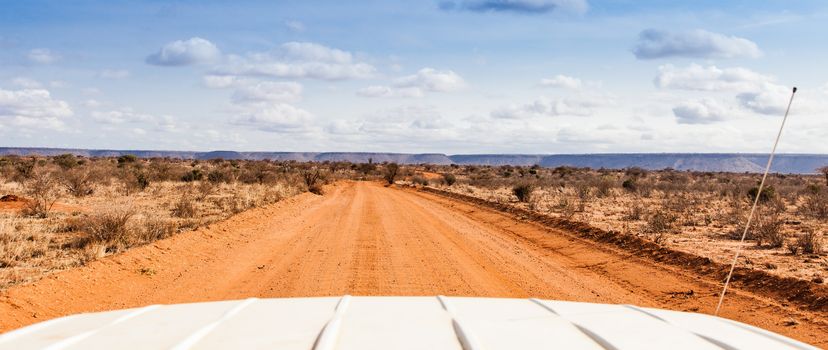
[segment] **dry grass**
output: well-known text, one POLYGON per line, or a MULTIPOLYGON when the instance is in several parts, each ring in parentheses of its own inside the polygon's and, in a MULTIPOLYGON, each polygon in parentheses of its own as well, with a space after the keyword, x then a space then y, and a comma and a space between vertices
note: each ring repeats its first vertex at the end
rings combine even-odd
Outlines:
MULTIPOLYGON (((0 289, 13 285, 33 281, 50 272, 81 265, 98 258, 215 222, 249 209, 270 204, 303 191, 305 187, 300 174, 312 165, 302 163, 288 164, 260 161, 222 161, 200 162, 159 159, 146 160, 126 158, 118 160, 110 158, 92 159, 73 157, 38 158, 0 157, 0 196, 9 194, 25 198, 22 202, 3 202, 0 208, 0 289), (194 168, 207 175, 195 181, 194 168)), ((352 177, 355 172, 343 167, 332 175, 333 179, 352 177)))
MULTIPOLYGON (((686 251, 726 263, 731 260, 756 192, 758 176, 754 174, 684 172, 670 170, 656 171, 633 169, 615 171, 561 167, 552 169, 519 167, 463 166, 459 167, 433 167, 432 171, 454 174, 457 183, 450 187, 431 183, 443 189, 500 203, 506 203, 545 214, 588 223, 603 229, 641 236, 679 250, 686 251), (515 196, 514 187, 525 183, 533 184, 532 199, 524 202, 515 196)), ((801 253, 821 243, 821 232, 828 232, 828 190, 824 177, 817 175, 771 175, 768 180, 772 190, 762 192, 756 220, 749 231, 745 254, 749 266, 768 270, 775 274, 809 280, 828 277, 828 256, 820 249, 815 250, 818 258, 802 259, 790 253, 791 246, 801 253), (771 270, 764 266, 777 266, 771 270)))

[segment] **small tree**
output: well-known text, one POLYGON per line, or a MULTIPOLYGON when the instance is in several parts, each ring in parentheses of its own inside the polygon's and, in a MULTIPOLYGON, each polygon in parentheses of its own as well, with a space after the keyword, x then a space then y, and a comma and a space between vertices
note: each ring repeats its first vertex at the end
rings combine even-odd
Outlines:
POLYGON ((33 171, 29 179, 24 184, 27 193, 30 197, 23 211, 24 215, 42 218, 47 218, 54 205, 60 197, 60 192, 57 183, 50 173, 42 169, 38 169, 33 171))
POLYGON ((456 183, 456 176, 450 173, 446 173, 444 174, 443 175, 443 180, 447 186, 451 186, 455 183, 456 183))
POLYGON ((315 169, 307 169, 302 172, 302 176, 305 183, 309 192, 320 195, 324 193, 319 182, 322 178, 322 174, 318 169, 314 168, 315 169))
POLYGON ((394 183, 398 175, 400 170, 400 166, 396 163, 390 163, 385 166, 384 180, 385 179, 389 185, 395 184, 394 183))

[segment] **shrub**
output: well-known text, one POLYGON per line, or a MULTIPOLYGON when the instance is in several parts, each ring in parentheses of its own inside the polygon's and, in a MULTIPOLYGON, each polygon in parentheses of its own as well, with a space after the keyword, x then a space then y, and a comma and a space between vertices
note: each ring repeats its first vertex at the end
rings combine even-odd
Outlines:
POLYGON ((196 216, 197 211, 196 204, 192 197, 184 193, 179 199, 173 206, 172 211, 172 215, 176 217, 183 218, 192 218, 196 216))
POLYGON ((88 169, 75 168, 65 171, 60 177, 60 181, 69 193, 76 197, 81 197, 89 195, 93 193, 92 182, 92 178, 88 169))
MULTIPOLYGON (((762 203, 769 201, 775 197, 775 190, 773 186, 767 186, 762 189, 762 191, 759 195, 759 202, 762 203)), ((757 193, 759 192, 758 186, 752 188, 748 190, 747 195, 750 201, 752 202, 756 200, 757 193)))
POLYGON ((637 190, 638 186, 637 182, 635 178, 628 178, 622 182, 622 188, 623 188, 628 191, 633 192, 637 190))
POLYGON ((140 237, 139 237, 142 242, 150 242, 162 239, 170 236, 175 233, 176 227, 174 223, 155 218, 149 218, 144 220, 141 226, 140 237))
POLYGON ((208 173, 207 178, 208 181, 215 184, 220 183, 229 183, 230 181, 230 177, 228 173, 219 169, 214 169, 208 173))
POLYGON ((78 165, 79 163, 75 155, 71 154, 61 154, 53 158, 53 162, 65 170, 70 169, 78 165))
POLYGON ((778 248, 784 245, 787 234, 782 230, 784 222, 779 214, 770 214, 768 215, 757 215, 755 222, 754 237, 758 246, 766 246, 770 248, 778 248))
POLYGON ((389 185, 395 184, 394 183, 400 171, 400 166, 396 163, 390 163, 385 166, 385 170, 383 176, 383 177, 389 185))
POLYGON ((822 237, 818 233, 813 230, 807 230, 801 235, 796 239, 795 246, 799 249, 804 253, 809 254, 821 254, 823 251, 822 237))
POLYGON ((136 155, 126 154, 128 155, 123 155, 118 157, 117 160, 118 166, 121 167, 130 164, 136 163, 138 159, 136 155))
POLYGON ((443 179, 443 181, 447 186, 451 186, 456 183, 456 176, 450 173, 446 173, 442 175, 443 179))
POLYGON ((414 176, 411 181, 416 185, 426 186, 429 184, 428 180, 424 178, 421 176, 414 176))
POLYGON ((818 171, 824 175, 826 181, 826 185, 828 185, 828 166, 825 166, 818 169, 818 171))
POLYGON ((320 182, 322 178, 321 172, 317 169, 313 169, 311 170, 304 170, 302 173, 302 177, 307 188, 309 192, 320 195, 322 195, 323 191, 320 182))
POLYGON ((184 175, 182 176, 181 181, 186 182, 201 181, 204 177, 204 176, 203 172, 199 169, 192 169, 192 170, 188 172, 184 175))
POLYGON ((517 197, 518 201, 523 202, 530 202, 532 194, 534 190, 534 186, 530 184, 525 183, 515 185, 512 189, 512 193, 517 197))
POLYGON ((642 205, 637 202, 630 206, 624 214, 621 220, 630 221, 636 221, 641 219, 644 213, 644 209, 642 205))
POLYGON ((663 210, 657 210, 654 214, 649 216, 645 228, 645 232, 650 233, 659 234, 667 232, 673 229, 677 218, 663 210))
POLYGON ((828 194, 820 192, 813 192, 806 195, 805 196, 802 203, 798 208, 799 212, 806 216, 821 220, 828 219, 828 194))
POLYGON ((94 214, 85 219, 80 229, 85 232, 87 236, 87 243, 101 243, 106 244, 121 243, 125 243, 129 241, 128 223, 135 213, 132 209, 127 208, 123 209, 116 209, 94 214))
POLYGON ((24 183, 26 192, 30 197, 22 211, 23 215, 44 218, 48 217, 49 213, 54 205, 60 197, 60 192, 57 184, 52 175, 44 170, 33 171, 30 179, 24 183))

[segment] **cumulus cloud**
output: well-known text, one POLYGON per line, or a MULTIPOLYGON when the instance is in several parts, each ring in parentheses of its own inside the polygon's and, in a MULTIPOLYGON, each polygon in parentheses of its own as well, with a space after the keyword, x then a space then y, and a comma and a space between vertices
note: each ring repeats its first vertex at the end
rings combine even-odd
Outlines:
POLYGON ((64 124, 62 118, 73 116, 73 112, 68 104, 64 101, 54 99, 48 90, 40 89, 6 90, 0 88, 0 120, 4 120, 10 124, 23 126, 47 128, 62 128, 64 124))
POLYGON ((785 111, 791 92, 788 88, 780 85, 770 84, 766 84, 761 90, 753 92, 746 92, 737 95, 737 99, 742 106, 754 112, 767 115, 781 115, 785 111))
POLYGON ((597 100, 585 98, 563 98, 555 100, 540 98, 530 103, 521 105, 512 105, 500 108, 491 112, 491 117, 499 119, 522 119, 540 117, 552 117, 565 115, 572 116, 587 116, 592 115, 595 109, 603 104, 597 100))
POLYGON ((443 142, 450 139, 456 139, 458 130, 452 123, 444 118, 433 106, 409 105, 379 110, 368 114, 361 119, 352 121, 346 120, 339 120, 332 122, 325 127, 325 131, 330 134, 347 138, 351 140, 369 140, 374 144, 398 144, 407 140, 443 142))
POLYGON ((457 74, 450 70, 440 71, 433 68, 422 68, 415 74, 398 78, 394 82, 395 87, 413 87, 428 91, 437 92, 446 92, 455 91, 461 89, 465 86, 464 80, 457 74))
POLYGON ((659 67, 654 83, 658 88, 705 91, 721 91, 725 90, 742 91, 755 91, 772 82, 773 78, 741 67, 729 68, 720 68, 711 65, 706 67, 696 64, 692 64, 684 68, 679 68, 668 64, 659 67))
POLYGON ((357 90, 356 94, 363 97, 384 98, 399 98, 422 97, 423 93, 421 89, 416 87, 404 88, 395 88, 387 86, 373 85, 357 90))
MULTIPOLYGON (((775 83, 773 77, 755 72, 747 69, 738 67, 732 68, 719 68, 715 66, 704 67, 697 64, 693 64, 685 68, 677 68, 671 65, 664 65, 659 68, 659 72, 654 81, 656 87, 673 89, 699 91, 713 91, 718 92, 723 91, 735 93, 736 100, 741 107, 752 112, 769 115, 777 115, 783 113, 786 107, 790 93, 790 88, 775 83)), ((807 103, 805 108, 809 107, 807 103)))
POLYGON ((508 12, 524 14, 542 14, 556 12, 560 12, 583 13, 587 11, 589 6, 586 0, 466 0, 464 1, 444 1, 440 3, 440 8, 449 11, 457 10, 461 11, 482 12, 508 12))
POLYGON ((289 104, 277 102, 261 102, 252 104, 246 104, 244 109, 233 119, 232 124, 248 127, 262 131, 268 132, 283 133, 302 132, 307 131, 312 118, 312 114, 302 109, 289 104))
POLYGON ((460 90, 466 86, 465 82, 462 77, 450 70, 446 70, 442 71, 431 68, 423 68, 414 74, 401 77, 394 79, 392 86, 376 85, 366 87, 357 91, 357 96, 368 97, 400 98, 407 97, 422 97, 425 92, 448 92, 460 90))
POLYGON ((106 69, 99 72, 98 77, 106 79, 124 79, 130 77, 130 71, 123 69, 106 69))
POLYGON ((703 99, 696 101, 690 101, 682 103, 672 109, 673 113, 677 119, 677 122, 681 124, 709 124, 725 120, 734 116, 735 111, 723 105, 715 100, 709 99, 703 99))
POLYGON ((57 54, 46 48, 37 48, 29 51, 27 57, 30 62, 41 64, 49 64, 58 61, 61 57, 57 54))
POLYGON ((281 102, 295 102, 301 100, 302 89, 302 85, 294 82, 273 82, 267 81, 239 87, 233 94, 233 102, 239 104, 253 102, 262 102, 266 101, 281 102))
POLYGON ((319 44, 306 42, 290 42, 282 45, 275 51, 260 53, 251 53, 244 56, 234 55, 229 55, 223 64, 215 68, 211 74, 216 75, 259 76, 266 76, 282 78, 309 78, 327 80, 360 79, 373 77, 376 73, 376 68, 370 64, 355 60, 351 53, 341 50, 327 47, 319 44))
POLYGON ((583 82, 580 79, 564 75, 557 75, 552 78, 545 78, 541 79, 540 84, 543 86, 563 88, 572 89, 579 89, 583 86, 583 82))
POLYGON ((150 55, 146 58, 146 62, 150 64, 162 66, 179 66, 213 62, 219 59, 221 55, 220 50, 211 42, 205 39, 197 37, 194 37, 187 40, 179 40, 171 42, 163 46, 157 53, 150 55))
MULTIPOLYGON (((137 112, 131 108, 126 107, 117 110, 103 111, 93 111, 91 114, 92 119, 97 122, 103 124, 112 124, 139 123, 151 123, 156 121, 156 119, 153 115, 137 112)), ((101 105, 96 100, 92 105, 99 106, 101 105)))
POLYGON ((685 32, 673 32, 655 29, 648 29, 641 32, 633 52, 638 59, 653 59, 671 57, 712 58, 731 58, 742 57, 755 58, 760 56, 761 52, 756 44, 748 39, 720 34, 702 30, 697 30, 685 32))

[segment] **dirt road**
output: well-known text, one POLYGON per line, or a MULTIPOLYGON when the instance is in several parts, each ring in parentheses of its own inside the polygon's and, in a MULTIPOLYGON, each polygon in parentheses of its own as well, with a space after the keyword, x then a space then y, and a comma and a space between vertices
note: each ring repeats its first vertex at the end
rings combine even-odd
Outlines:
MULTIPOLYGON (((687 311, 712 312, 720 285, 672 267, 657 265, 616 250, 484 208, 409 189, 387 188, 374 183, 348 182, 329 188, 324 196, 304 194, 265 208, 251 210, 217 224, 94 262, 84 267, 55 274, 38 282, 9 289, 0 296, 0 331, 68 314, 154 304, 262 297, 353 295, 456 295, 502 297, 528 297, 610 303, 625 303, 687 311)), ((729 297, 723 316, 769 329, 822 347, 828 346, 828 325, 824 314, 803 311, 776 301, 735 289, 729 297)))

